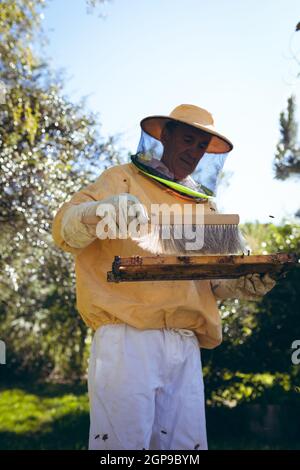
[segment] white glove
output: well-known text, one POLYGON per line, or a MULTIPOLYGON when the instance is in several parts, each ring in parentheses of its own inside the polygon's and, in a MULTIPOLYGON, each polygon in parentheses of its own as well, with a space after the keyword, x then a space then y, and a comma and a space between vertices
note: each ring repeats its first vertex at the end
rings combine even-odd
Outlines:
POLYGON ((125 238, 125 231, 133 220, 141 224, 148 222, 148 217, 147 212, 144 207, 136 197, 127 193, 121 193, 121 194, 109 197, 100 201, 95 201, 87 202, 72 206, 67 209, 62 218, 61 230, 61 234, 64 240, 71 246, 75 248, 83 248, 87 246, 98 237, 102 239, 107 237, 116 238, 117 234, 125 238), (106 234, 104 229, 109 221, 109 229, 106 234), (120 221, 121 228, 118 230, 120 221))
POLYGON ((261 297, 267 294, 275 285, 276 281, 271 278, 269 274, 261 275, 257 273, 251 274, 246 276, 240 280, 240 286, 239 288, 247 292, 248 295, 253 295, 257 297, 261 297))
POLYGON ((265 295, 275 286, 276 282, 267 274, 261 275, 256 273, 254 274, 249 274, 236 279, 225 279, 211 280, 212 291, 218 299, 238 298, 248 300, 257 300, 265 295))
POLYGON ((96 237, 96 225, 100 219, 96 218, 96 211, 99 201, 92 201, 70 206, 67 210, 66 210, 62 218, 61 225, 61 236, 71 247, 78 248, 83 248, 89 245, 96 237), (91 222, 87 224, 83 223, 83 219, 87 219, 91 222))
POLYGON ((137 197, 127 193, 122 193, 114 196, 112 196, 100 202, 96 210, 96 215, 103 219, 97 224, 96 231, 96 236, 101 239, 110 238, 125 238, 132 233, 130 233, 130 228, 137 229, 138 227, 148 223, 149 218, 146 210, 137 197))

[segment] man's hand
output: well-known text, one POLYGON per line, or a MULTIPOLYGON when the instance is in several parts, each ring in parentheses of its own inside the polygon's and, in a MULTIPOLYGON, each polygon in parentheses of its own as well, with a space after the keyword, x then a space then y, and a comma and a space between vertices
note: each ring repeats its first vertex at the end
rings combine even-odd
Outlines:
POLYGON ((253 274, 249 274, 236 279, 225 279, 211 280, 212 291, 217 299, 223 299, 236 298, 248 300, 257 300, 265 295, 276 285, 276 281, 271 278, 269 274, 262 275, 257 273, 253 274))
POLYGON ((245 276, 241 278, 238 287, 243 290, 248 294, 252 295, 252 294, 256 296, 261 297, 267 294, 275 285, 276 281, 271 278, 268 274, 261 275, 261 274, 256 273, 254 274, 250 274, 245 276))
POLYGON ((129 224, 134 221, 138 224, 144 224, 148 222, 148 215, 146 210, 137 197, 127 193, 122 193, 107 198, 100 201, 91 201, 69 207, 65 213, 62 220, 61 233, 64 240, 71 246, 75 248, 84 248, 97 238, 106 238, 112 235, 124 237, 126 235, 129 224), (109 223, 112 231, 107 233, 103 230, 107 227, 107 221, 109 223))
POLYGON ((96 215, 103 219, 97 224, 96 231, 97 238, 106 238, 106 234, 104 228, 108 226, 108 233, 117 235, 117 227, 118 229, 118 236, 123 238, 127 236, 129 227, 132 223, 136 227, 148 223, 149 218, 146 210, 137 197, 127 193, 121 193, 121 194, 109 197, 98 204, 96 211, 96 215))

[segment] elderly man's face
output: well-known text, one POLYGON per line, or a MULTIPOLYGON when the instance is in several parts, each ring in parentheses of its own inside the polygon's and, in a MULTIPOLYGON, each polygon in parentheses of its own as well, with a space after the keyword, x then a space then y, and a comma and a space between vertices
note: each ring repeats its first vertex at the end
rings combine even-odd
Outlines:
POLYGON ((188 125, 182 124, 178 124, 172 131, 168 131, 165 127, 162 133, 161 140, 164 146, 164 152, 161 160, 173 173, 176 180, 181 180, 193 172, 205 152, 212 137, 208 134, 200 130, 195 129, 188 125))

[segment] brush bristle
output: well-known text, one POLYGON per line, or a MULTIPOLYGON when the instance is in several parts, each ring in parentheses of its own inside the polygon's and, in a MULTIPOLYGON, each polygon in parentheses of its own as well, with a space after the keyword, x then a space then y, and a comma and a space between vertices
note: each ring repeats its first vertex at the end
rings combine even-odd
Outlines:
POLYGON ((151 225, 151 229, 149 233, 140 237, 133 238, 141 248, 154 254, 173 255, 187 254, 191 255, 202 254, 238 254, 246 252, 246 243, 239 229, 238 225, 193 225, 192 226, 168 225, 151 225), (195 239, 188 237, 187 234, 197 234, 196 240, 200 243, 194 243, 195 239), (203 239, 203 243, 199 242, 203 239))

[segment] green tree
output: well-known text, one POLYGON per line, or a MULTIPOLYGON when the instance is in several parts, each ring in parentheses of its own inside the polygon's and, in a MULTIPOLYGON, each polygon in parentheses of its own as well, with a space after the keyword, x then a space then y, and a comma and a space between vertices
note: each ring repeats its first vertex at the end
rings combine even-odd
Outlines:
POLYGON ((300 175, 300 148, 297 142, 298 126, 295 116, 296 104, 296 98, 292 95, 288 100, 286 113, 281 112, 280 117, 280 129, 281 137, 276 149, 275 160, 274 164, 275 164, 276 177, 279 179, 285 179, 294 174, 300 175))
POLYGON ((54 74, 43 60, 34 54, 32 45, 37 37, 44 38, 40 23, 44 0, 6 0, 1 2, 0 15, 0 82, 5 89, 0 106, 0 219, 1 223, 0 242, 0 294, 1 298, 0 317, 0 337, 7 342, 8 361, 6 370, 18 370, 71 377, 81 376, 86 366, 83 359, 86 339, 86 329, 75 308, 75 286, 72 256, 61 252, 53 244, 50 232, 53 217, 59 206, 73 193, 89 183, 105 168, 118 161, 113 138, 104 141, 98 131, 97 116, 85 110, 84 101, 74 105, 63 93, 63 81, 54 74))

